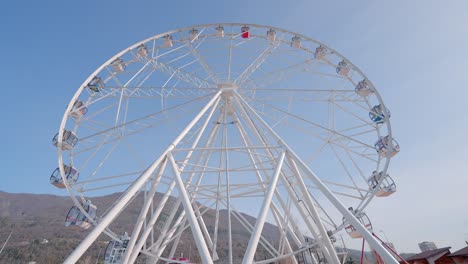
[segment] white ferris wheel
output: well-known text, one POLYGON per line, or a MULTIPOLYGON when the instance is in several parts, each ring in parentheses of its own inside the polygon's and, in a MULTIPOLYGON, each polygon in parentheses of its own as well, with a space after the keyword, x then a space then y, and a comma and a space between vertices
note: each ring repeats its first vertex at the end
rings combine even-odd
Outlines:
POLYGON ((227 23, 198 25, 166 32, 136 43, 112 57, 89 76, 74 95, 65 111, 59 131, 52 141, 57 148, 59 166, 50 178, 52 185, 67 189, 75 205, 67 215, 66 225, 93 229, 64 263, 75 263, 96 239, 104 232, 111 239, 106 254, 106 263, 133 263, 143 259, 147 263, 185 263, 176 257, 183 249, 188 235, 195 244, 198 257, 202 263, 270 263, 286 260, 297 264, 307 251, 306 263, 320 263, 319 254, 328 263, 339 264, 340 254, 333 245, 336 233, 347 232, 352 237, 365 238, 387 263, 398 263, 374 237, 364 209, 374 198, 388 196, 396 191, 395 184, 388 174, 390 160, 400 150, 391 133, 390 114, 375 87, 359 69, 333 49, 311 38, 279 28, 250 24, 227 23), (112 226, 128 210, 134 211, 131 227, 124 236, 112 226), (99 208, 91 202, 93 197, 112 193, 115 199, 110 206, 99 208), (242 230, 242 236, 232 230, 242 230))

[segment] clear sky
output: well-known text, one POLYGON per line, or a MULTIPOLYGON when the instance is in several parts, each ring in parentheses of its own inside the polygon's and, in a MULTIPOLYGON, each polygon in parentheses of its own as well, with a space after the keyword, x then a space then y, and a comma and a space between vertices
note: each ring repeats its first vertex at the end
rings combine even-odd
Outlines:
POLYGON ((268 1, 218 1, 114 1, 4 1, 0 8, 1 56, 4 62, 0 64, 3 114, 0 137, 3 141, 0 156, 0 191, 63 194, 48 183, 48 178, 57 164, 55 151, 50 142, 57 130, 67 103, 84 79, 111 56, 137 41, 168 30, 195 24, 226 22, 244 22, 276 26, 312 37, 336 49, 361 69, 375 84, 392 114, 392 125, 395 137, 403 150, 392 162, 390 172, 397 183, 398 193, 386 199, 375 200, 366 212, 372 219, 377 232, 381 229, 400 251, 419 252, 417 243, 426 240, 433 241, 439 246, 452 246, 454 251, 464 246, 468 236, 468 177, 464 166, 468 159, 468 141, 464 138, 468 133, 468 126, 464 115, 467 105, 468 85, 468 1, 430 1, 426 0, 400 1, 268 1))

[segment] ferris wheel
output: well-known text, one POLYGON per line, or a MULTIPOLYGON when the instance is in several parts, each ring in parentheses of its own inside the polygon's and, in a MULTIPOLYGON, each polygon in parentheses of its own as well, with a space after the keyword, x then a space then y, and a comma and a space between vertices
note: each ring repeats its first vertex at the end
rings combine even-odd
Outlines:
MULTIPOLYGON (((200 261, 204 263, 269 263, 284 260, 298 263, 297 256, 313 249, 320 252, 329 263, 340 263, 333 242, 336 233, 348 232, 351 237, 364 237, 387 263, 398 263, 371 234, 364 210, 374 198, 389 196, 397 190, 388 173, 390 160, 400 150, 391 133, 390 113, 373 84, 357 67, 333 49, 311 38, 279 28, 249 24, 229 23, 198 25, 166 32, 136 43, 112 57, 89 76, 70 100, 53 143, 57 148, 59 166, 50 177, 51 184, 59 188, 66 188, 75 204, 67 215, 66 225, 93 229, 64 263, 75 263, 101 233, 107 234, 111 242, 106 254, 115 263, 133 263, 144 256, 146 263, 182 263, 178 258, 188 234, 195 243, 200 261), (111 226, 129 208, 135 211, 131 230, 123 235, 111 226), (100 208, 93 204, 92 197, 113 194, 114 200, 109 207, 100 208), (236 243, 244 239, 245 245, 236 243)), ((311 263, 319 263, 315 256, 309 256, 311 263)))

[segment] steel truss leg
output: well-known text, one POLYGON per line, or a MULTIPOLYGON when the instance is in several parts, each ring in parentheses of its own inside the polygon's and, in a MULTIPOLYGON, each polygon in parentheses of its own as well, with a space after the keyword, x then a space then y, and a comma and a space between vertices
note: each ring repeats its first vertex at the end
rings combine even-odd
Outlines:
MULTIPOLYGON (((169 258, 173 257, 177 248, 182 232, 186 229, 184 228, 186 220, 185 219, 177 234, 176 240, 172 246, 170 253, 169 258)), ((207 141, 205 145, 205 149, 211 147, 214 142, 213 139, 217 134, 219 130, 219 126, 215 126, 213 130, 211 131, 207 141)), ((212 152, 210 151, 203 150, 202 153, 197 160, 196 164, 202 162, 204 152, 208 152, 206 158, 202 167, 206 167, 209 161, 210 155, 211 157, 212 152)), ((175 230, 169 233, 166 237, 162 247, 157 254, 159 257, 162 253, 174 234, 175 230)), ((207 238, 209 243, 212 243, 213 260, 217 260, 218 256, 216 250, 215 242, 211 242, 211 238, 209 235, 207 238)), ((199 185, 204 174, 201 172, 198 179, 196 186, 200 186, 199 185)), ((216 122, 218 123, 221 121, 220 116, 216 122)), ((196 174, 192 173, 191 178, 196 174)), ((195 187, 198 188, 194 191, 197 191, 199 187, 195 187)), ((181 219, 180 215, 178 220, 181 219)))
POLYGON ((256 112, 236 91, 232 91, 236 98, 242 106, 255 116, 255 117, 270 133, 285 149, 287 149, 293 160, 295 160, 302 169, 309 177, 316 186, 339 211, 356 229, 382 257, 387 264, 391 263, 395 264, 399 263, 372 235, 352 213, 348 210, 320 179, 295 153, 284 141, 256 112))
POLYGON ((155 162, 147 168, 137 180, 127 189, 125 193, 99 222, 95 227, 77 247, 67 258, 64 262, 66 264, 72 264, 77 262, 84 253, 99 236, 120 213, 134 196, 144 185, 160 164, 167 154, 169 152, 177 145, 201 118, 213 104, 219 100, 222 91, 220 89, 213 97, 195 117, 155 162))
MULTIPOLYGON (((290 185, 292 185, 284 175, 282 175, 282 182, 284 186, 285 186, 287 190, 289 195, 296 199, 292 199, 293 202, 296 207, 301 215, 309 230, 311 232, 315 239, 320 240, 320 237, 316 230, 316 226, 314 222, 310 217, 307 211, 305 211, 305 208, 299 204, 300 197, 297 197, 292 186, 290 185)), ((321 249, 324 253, 328 260, 329 257, 330 259, 328 250, 326 249, 322 243, 318 243, 321 249)), ((335 252, 331 252, 332 255, 335 252)), ((331 262, 334 264, 336 263, 331 262)))
POLYGON ((128 244, 126 249, 126 253, 122 262, 123 263, 127 263, 131 252, 132 252, 142 227, 145 223, 146 216, 153 202, 153 198, 155 194, 163 173, 165 169, 167 162, 166 158, 160 167, 160 168, 149 193, 141 211, 139 215, 135 226, 132 232, 131 238, 128 244))
POLYGON ((253 262, 254 257, 255 253, 263 228, 266 218, 276 187, 284 160, 285 156, 284 151, 279 158, 277 165, 276 170, 272 178, 271 177, 271 182, 265 195, 265 197, 253 231, 247 247, 246 252, 243 259, 243 264, 249 264, 253 262))
POLYGON ((146 226, 144 231, 140 238, 136 244, 135 248, 136 249, 131 252, 129 252, 130 256, 129 257, 129 263, 131 263, 135 262, 139 252, 145 243, 147 238, 151 232, 152 229, 157 220, 160 215, 176 184, 174 181, 169 187, 165 194, 164 195, 161 199, 157 207, 150 220, 146 226))
MULTIPOLYGON (((299 230, 296 224, 292 218, 290 224, 291 222, 292 227, 288 225, 286 226, 289 233, 292 238, 298 247, 299 247, 305 242, 302 236, 298 237, 294 230, 299 230)), ((247 134, 242 124, 236 114, 234 114, 236 125, 238 128, 244 143, 246 147, 250 144, 248 137, 247 139, 247 134)), ((251 151, 248 149, 249 157, 256 170, 257 177, 262 184, 263 188, 266 188, 263 183, 263 180, 258 170, 254 156, 251 151)), ((278 191, 275 189, 275 196, 284 212, 289 210, 278 191)), ((282 218, 278 208, 274 202, 272 202, 272 209, 275 213, 279 215, 280 219, 282 218)), ((267 146, 260 135, 259 135, 258 131, 254 130, 254 133, 258 140, 262 142, 264 146, 267 146)), ((273 154, 267 149, 266 151, 271 155, 273 154)), ((258 161, 260 161, 258 154, 256 156, 258 161)), ((281 225, 280 221, 277 220, 278 225, 281 225)), ((261 167, 264 168, 264 164, 261 164, 261 167)), ((252 127, 254 125, 249 122, 252 127)), ((250 119, 246 121, 251 121, 250 119)))
MULTIPOLYGON (((155 244, 153 243, 151 247, 152 248, 157 244, 157 249, 163 242, 164 236, 166 233, 181 202, 180 198, 175 206, 172 210, 169 218, 164 227, 161 231, 161 235, 155 244)), ((219 100, 214 104, 211 110, 201 128, 191 147, 194 149, 198 145, 199 141, 203 134, 217 107, 219 100)), ((194 151, 192 150, 187 153, 187 154, 182 165, 181 166, 181 170, 183 170, 194 151)), ((141 240, 139 244, 140 246, 147 238, 148 230, 145 230, 145 236, 143 236, 139 239, 141 240)), ((147 225, 147 229, 153 230, 154 221, 151 221, 152 225, 147 225)), ((171 185, 170 190, 176 185, 174 180, 171 185)), ((194 175, 193 173, 188 182, 189 185, 194 175)), ((134 251, 133 253, 127 252, 129 254, 133 254, 134 258, 136 253, 134 251)), ((141 248, 137 247, 137 254, 141 248)), ((216 129, 212 129, 214 130, 210 133, 213 134, 216 129)), ((203 226, 205 229, 207 228, 203 226)), ((211 134, 210 136, 211 139, 211 134)), ((127 262, 122 262, 125 263, 127 262)))
POLYGON ((311 197, 297 167, 295 163, 288 154, 287 157, 291 168, 293 172, 296 177, 296 180, 300 188, 306 204, 312 217, 314 220, 317 227, 318 227, 321 238, 322 243, 328 251, 327 254, 329 258, 328 261, 335 264, 340 264, 337 254, 334 254, 335 250, 332 244, 325 228, 324 227, 311 197))
POLYGON ((187 217, 189 221, 195 242, 196 242, 197 248, 203 263, 209 264, 213 264, 213 260, 212 260, 207 246, 203 238, 203 234, 201 230, 192 207, 187 191, 185 188, 183 181, 181 177, 175 161, 170 151, 168 154, 169 161, 172 166, 177 185, 187 217))
MULTIPOLYGON (((292 199, 293 202, 296 207, 301 214, 306 224, 310 231, 316 239, 320 239, 315 229, 315 227, 314 223, 310 221, 312 219, 309 219, 307 212, 305 212, 303 207, 298 203, 298 196, 296 199, 292 199)), ((260 141, 263 142, 263 145, 266 146, 268 145, 264 138, 260 135, 260 133, 255 127, 252 122, 252 121, 248 115, 242 107, 238 101, 238 103, 240 108, 246 116, 246 120, 248 120, 252 130, 256 132, 255 133, 260 141)), ((290 197, 296 197, 295 193, 291 186, 289 186, 289 183, 286 177, 285 178, 283 174, 283 177, 281 177, 283 184, 286 188, 290 197)), ((322 244, 319 244, 326 255, 329 258, 327 254, 328 250, 324 248, 322 244)), ((267 149, 267 152, 271 155, 272 155, 271 151, 267 149)), ((298 229, 297 227, 296 225, 296 229, 298 229)))
MULTIPOLYGON (((279 229, 281 230, 281 239, 287 237, 287 231, 295 242, 298 247, 300 247, 301 243, 294 232, 290 229, 289 223, 283 223, 280 219, 285 219, 281 214, 278 209, 274 202, 272 202, 271 205, 272 212, 279 229)), ((249 139, 247 138, 247 134, 239 120, 236 114, 234 114, 234 121, 239 132, 241 136, 244 146, 247 147, 249 146, 249 139)), ((247 149, 248 154, 254 168, 256 172, 257 178, 263 189, 266 190, 266 187, 264 183, 260 172, 253 154, 250 149, 247 149)), ((285 240, 287 249, 289 253, 293 252, 290 244, 287 238, 285 240)), ((276 189, 275 191, 275 196, 282 205, 283 201, 276 189)), ((293 264, 297 264, 296 258, 293 258, 293 264)), ((284 207, 285 212, 288 210, 284 207)), ((279 254, 282 254, 281 250, 279 254)), ((263 165, 260 166, 264 167, 263 165)))

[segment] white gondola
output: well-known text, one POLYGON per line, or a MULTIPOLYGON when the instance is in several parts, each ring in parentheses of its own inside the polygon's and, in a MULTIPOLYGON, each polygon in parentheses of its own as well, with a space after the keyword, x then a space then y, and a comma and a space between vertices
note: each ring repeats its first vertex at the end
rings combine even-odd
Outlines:
POLYGON ((267 32, 267 37, 268 41, 273 42, 276 40, 276 31, 272 29, 269 29, 267 32))
POLYGON ((113 240, 109 241, 108 245, 105 252, 104 259, 104 264, 118 264, 122 263, 124 255, 130 239, 127 232, 126 232, 121 236, 119 237, 120 241, 113 240))
POLYGON ((142 44, 138 46, 136 50, 137 50, 137 52, 138 56, 143 57, 147 57, 148 55, 148 49, 146 45, 144 44, 142 44))
POLYGON ((124 71, 126 67, 124 62, 123 59, 119 58, 116 58, 111 64, 112 67, 115 72, 120 73, 124 71))
MULTIPOLYGON (((80 227, 84 229, 88 229, 91 225, 91 223, 89 219, 81 211, 77 206, 72 206, 67 215, 65 221, 65 226, 68 227, 80 227)), ((89 214, 91 218, 95 219, 96 215, 97 207, 91 203, 92 202, 88 200, 84 205, 83 203, 83 207, 88 214, 89 214)))
MULTIPOLYGON (((365 228, 371 232, 372 232, 372 225, 369 218, 368 217, 364 212, 362 212, 358 214, 357 213, 351 206, 349 209, 356 217, 362 224, 365 228)), ((345 230, 351 238, 360 238, 364 237, 351 225, 346 223, 345 230)), ((345 222, 345 220, 343 217, 343 221, 345 222)))
POLYGON ((223 38, 224 36, 224 27, 220 26, 216 27, 216 36, 220 38, 223 38))
POLYGON ((381 104, 374 106, 369 113, 369 116, 372 121, 377 124, 381 124, 385 122, 385 119, 386 115, 389 119, 391 115, 391 114, 389 110, 386 110, 381 104))
POLYGON ((347 61, 343 60, 339 62, 337 67, 336 70, 337 73, 343 76, 348 76, 349 72, 351 68, 351 67, 347 61))
MULTIPOLYGON (((74 183, 78 181, 79 175, 78 171, 70 165, 71 166, 65 165, 63 165, 64 171, 66 178, 67 184, 74 183)), ((59 168, 56 168, 50 177, 50 183, 55 186, 59 188, 64 188, 66 187, 64 182, 61 176, 59 168)))
POLYGON ((291 47, 296 48, 300 48, 301 46, 301 38, 298 36, 294 36, 293 38, 292 36, 291 43, 291 47))
MULTIPOLYGON (((65 130, 63 131, 62 150, 70 150, 75 146, 78 141, 78 139, 72 131, 65 130)), ((54 137, 53 140, 53 144, 56 148, 57 147, 59 134, 58 132, 54 137)))
POLYGON ((162 45, 166 48, 170 48, 173 47, 173 37, 171 35, 167 35, 165 36, 164 37, 164 45, 162 45))
POLYGON ((359 95, 363 97, 365 97, 373 93, 373 91, 368 82, 366 79, 364 79, 357 84, 355 88, 355 92, 359 95))
POLYGON ((392 178, 387 174, 383 177, 383 172, 379 172, 374 171, 372 175, 369 177, 368 182, 369 187, 374 191, 376 196, 379 197, 386 197, 396 192, 396 185, 392 178), (379 185, 378 185, 379 181, 383 181, 382 182, 379 187, 379 185))
POLYGON ((249 38, 250 36, 250 30, 249 32, 250 28, 248 26, 245 26, 241 27, 241 34, 242 38, 249 38))
POLYGON ((316 48, 314 55, 315 59, 323 59, 326 54, 327 50, 325 47, 321 46, 320 46, 316 48))
POLYGON ((196 40, 198 38, 199 32, 197 29, 193 29, 190 31, 189 38, 191 42, 192 42, 196 40))
POLYGON ((91 81, 86 87, 94 92, 98 92, 104 87, 104 83, 101 78, 102 77, 95 76, 91 81))
POLYGON ((81 100, 77 100, 73 105, 72 109, 70 111, 70 115, 75 119, 79 119, 83 117, 88 111, 88 109, 81 100))
POLYGON ((375 148, 379 154, 383 157, 387 157, 387 154, 390 153, 390 157, 392 157, 396 155, 400 150, 400 146, 398 144, 395 139, 392 139, 392 143, 390 146, 389 142, 390 143, 389 137, 388 135, 384 137, 380 137, 378 141, 375 144, 375 148))

